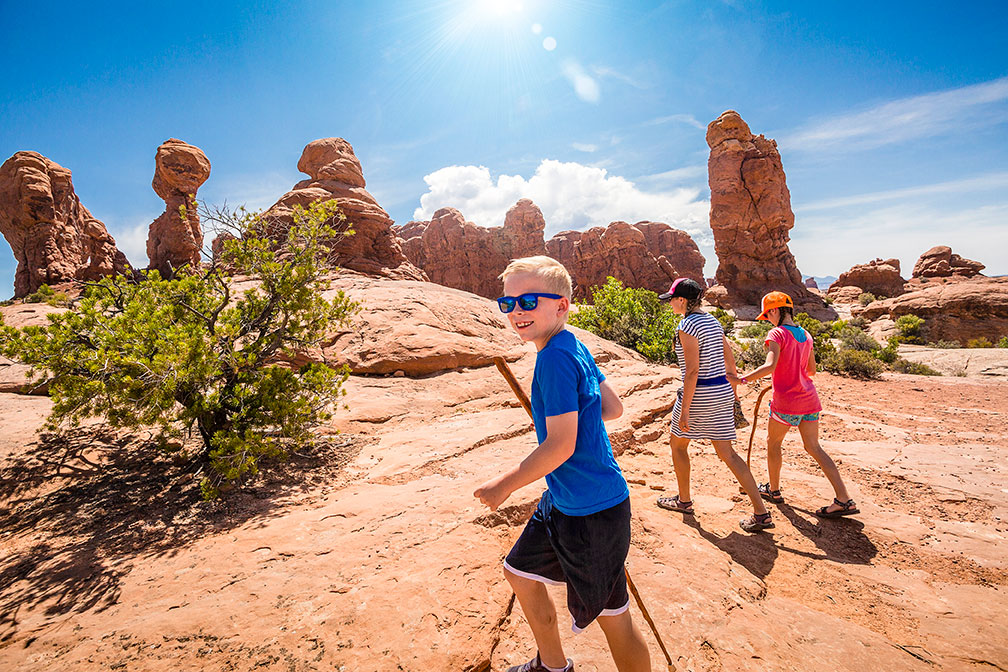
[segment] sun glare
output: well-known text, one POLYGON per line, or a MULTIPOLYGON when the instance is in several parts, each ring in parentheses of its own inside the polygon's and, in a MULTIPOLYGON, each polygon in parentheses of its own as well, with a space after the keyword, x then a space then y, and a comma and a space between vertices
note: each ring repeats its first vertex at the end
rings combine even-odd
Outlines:
POLYGON ((480 6, 481 12, 487 15, 499 17, 509 16, 521 13, 523 9, 523 3, 519 0, 476 0, 480 6))

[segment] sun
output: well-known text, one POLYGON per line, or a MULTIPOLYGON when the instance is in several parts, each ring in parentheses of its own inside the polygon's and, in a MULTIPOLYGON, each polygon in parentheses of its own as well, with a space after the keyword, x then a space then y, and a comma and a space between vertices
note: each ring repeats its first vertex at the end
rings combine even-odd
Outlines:
POLYGON ((500 17, 505 17, 520 14, 523 10, 523 2, 520 0, 476 0, 480 13, 487 16, 500 17))

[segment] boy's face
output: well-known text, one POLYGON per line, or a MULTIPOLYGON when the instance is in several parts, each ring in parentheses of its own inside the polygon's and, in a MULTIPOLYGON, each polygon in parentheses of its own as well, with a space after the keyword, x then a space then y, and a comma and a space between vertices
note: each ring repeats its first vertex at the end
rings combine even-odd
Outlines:
MULTIPOLYGON (((565 325, 570 305, 569 298, 553 299, 540 297, 535 309, 528 311, 517 305, 507 316, 511 324, 523 341, 533 341, 540 349, 565 325)), ((544 292, 551 293, 544 285, 541 278, 534 273, 519 272, 510 274, 504 281, 504 295, 515 297, 528 293, 544 292)))

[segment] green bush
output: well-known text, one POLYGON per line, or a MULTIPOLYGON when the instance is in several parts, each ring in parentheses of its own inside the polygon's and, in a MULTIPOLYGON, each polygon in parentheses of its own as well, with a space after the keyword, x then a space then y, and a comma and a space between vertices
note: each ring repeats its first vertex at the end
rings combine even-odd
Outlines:
POLYGON ((735 354, 736 366, 740 374, 762 366, 766 361, 766 351, 762 342, 756 342, 752 343, 742 343, 739 351, 735 354))
POLYGON ((650 360, 667 364, 676 364, 674 343, 675 331, 680 319, 670 308, 659 300, 657 294, 648 290, 624 287, 622 283, 610 276, 604 285, 592 289, 592 303, 578 305, 577 311, 570 314, 568 323, 635 350, 650 360))
POLYGON ((932 348, 947 349, 953 349, 960 348, 961 346, 960 342, 956 341, 944 340, 937 340, 939 341, 929 342, 925 345, 932 348))
POLYGON ((806 330, 812 336, 813 340, 814 354, 817 362, 823 362, 837 350, 831 341, 832 329, 829 323, 825 324, 811 317, 806 313, 798 313, 794 318, 795 323, 806 330))
POLYGON ((863 331, 854 327, 848 326, 843 326, 835 336, 841 341, 842 347, 849 349, 871 352, 875 352, 881 348, 880 344, 869 335, 863 331))
POLYGON ((48 373, 52 409, 45 426, 52 431, 100 416, 115 428, 155 427, 165 437, 199 436, 202 447, 187 457, 194 471, 204 474, 199 486, 207 499, 256 472, 263 457, 282 457, 291 449, 312 442, 312 428, 329 416, 329 408, 341 395, 349 371, 315 363, 297 367, 286 364, 321 343, 326 334, 347 325, 359 307, 339 291, 330 301, 321 296, 326 287, 328 243, 351 233, 333 200, 294 210, 294 221, 281 255, 274 250, 274 242, 256 233, 270 228, 254 213, 225 213, 225 219, 241 236, 225 243, 221 266, 184 272, 167 281, 154 270, 135 280, 115 275, 90 284, 71 312, 49 316, 48 327, 0 328, 0 354, 30 365, 34 373, 48 373), (258 284, 233 297, 229 276, 222 268, 256 279, 258 284))
POLYGON ((923 344, 924 340, 922 334, 925 320, 915 315, 909 314, 898 317, 895 321, 896 326, 899 332, 898 338, 900 342, 914 344, 923 344))
POLYGON ((980 337, 968 340, 966 347, 969 348, 991 348, 995 347, 991 341, 985 337, 982 336, 980 337))
POLYGON ((21 301, 24 303, 44 303, 54 306, 67 306, 69 303, 69 298, 65 292, 56 292, 48 284, 42 284, 35 292, 28 295, 21 301))
POLYGON ((827 295, 823 295, 822 297, 823 301, 827 306, 835 304, 834 303, 834 299, 831 297, 827 295))
POLYGON ((887 364, 893 364, 898 358, 898 341, 895 337, 891 337, 885 347, 879 349, 874 353, 876 358, 887 364))
POLYGON ((741 337, 750 338, 765 339, 765 337, 774 326, 768 321, 759 321, 753 324, 747 325, 738 330, 737 335, 741 337))
POLYGON ((735 317, 731 314, 721 308, 715 308, 710 314, 716 318, 722 326, 726 335, 731 335, 734 329, 735 321, 735 317))
POLYGON ((858 296, 858 301, 862 306, 866 306, 876 300, 878 298, 873 294, 869 292, 864 292, 858 296))
POLYGON ((883 364, 868 352, 858 350, 840 349, 819 360, 822 369, 835 374, 866 380, 879 378, 884 368, 883 364))
POLYGON ((869 322, 867 319, 862 316, 856 316, 858 317, 853 317, 846 322, 849 326, 864 330, 868 326, 869 322))
POLYGON ((939 376, 942 374, 924 363, 912 362, 898 356, 892 364, 892 369, 897 372, 918 375, 939 376))
POLYGON ((998 342, 997 345, 998 348, 1008 348, 1008 335, 1001 337, 998 342))

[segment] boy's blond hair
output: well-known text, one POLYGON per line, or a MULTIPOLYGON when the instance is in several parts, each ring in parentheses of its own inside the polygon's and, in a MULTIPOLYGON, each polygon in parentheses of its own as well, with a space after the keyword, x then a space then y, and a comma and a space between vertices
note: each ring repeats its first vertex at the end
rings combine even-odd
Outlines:
POLYGON ((534 274, 543 281, 543 289, 570 299, 572 295, 572 282, 569 272, 561 263, 551 257, 539 255, 512 260, 498 278, 504 282, 510 274, 522 272, 534 274))

